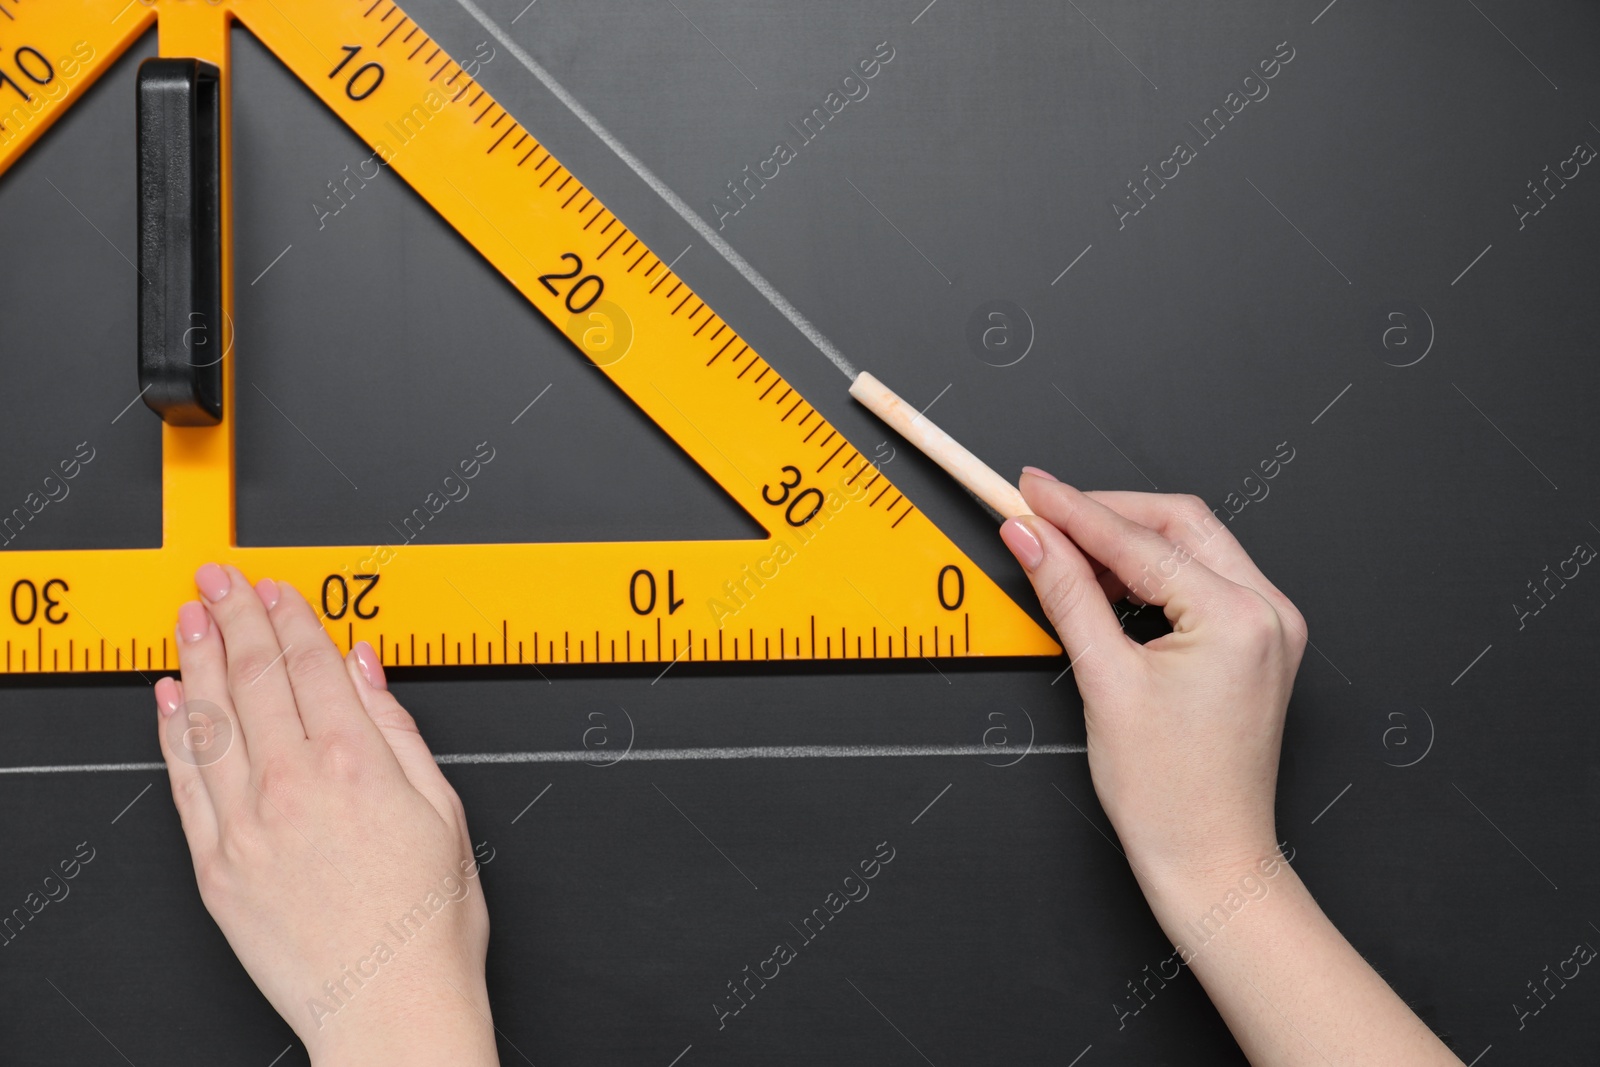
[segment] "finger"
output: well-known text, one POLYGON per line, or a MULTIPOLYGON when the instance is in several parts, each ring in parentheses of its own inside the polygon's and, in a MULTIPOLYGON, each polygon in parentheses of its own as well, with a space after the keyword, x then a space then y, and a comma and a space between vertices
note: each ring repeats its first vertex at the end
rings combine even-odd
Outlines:
POLYGON ((167 766, 173 800, 192 854, 199 855, 213 848, 217 840, 217 818, 214 806, 198 766, 180 757, 167 741, 169 726, 185 702, 181 682, 165 676, 157 680, 154 690, 158 713, 157 725, 161 748, 167 766))
POLYGON ((1072 663, 1080 663, 1093 650, 1101 663, 1114 663, 1119 655, 1126 654, 1131 646, 1082 551, 1048 521, 1036 515, 1007 520, 1000 528, 1002 539, 1023 566, 1072 663))
POLYGON ((1276 609, 1298 613, 1289 600, 1261 571, 1234 535, 1197 496, 1110 491, 1092 491, 1084 494, 1128 518, 1158 531, 1175 543, 1181 544, 1211 570, 1237 584, 1253 589, 1273 603, 1276 609))
POLYGON ((427 798, 443 816, 452 817, 460 807, 460 802, 432 755, 413 718, 387 689, 387 684, 381 663, 369 643, 362 641, 357 643, 345 660, 345 669, 366 714, 382 735, 411 785, 427 798))
POLYGON ((200 602, 190 600, 179 608, 176 641, 182 681, 179 687, 183 703, 162 726, 162 747, 171 775, 175 766, 185 763, 195 769, 205 785, 206 792, 219 820, 225 821, 242 800, 248 782, 249 748, 238 726, 238 716, 229 693, 226 652, 221 635, 210 613, 200 602))
POLYGON ((258 762, 286 750, 306 737, 287 674, 282 649, 263 602, 238 569, 207 563, 197 571, 195 580, 220 631, 224 650, 228 689, 253 761, 258 762))
POLYGON ((287 672, 307 738, 316 739, 338 731, 368 741, 376 748, 381 746, 381 737, 365 712, 338 652, 317 614, 293 586, 263 578, 256 588, 269 608, 268 614, 283 649, 287 672))
POLYGON ((1110 572, 1102 570, 1095 575, 1095 580, 1104 593, 1108 602, 1113 604, 1128 598, 1129 594, 1126 588, 1116 576, 1110 572))
POLYGON ((1070 486, 1026 473, 1018 486, 1031 507, 1041 517, 1054 524, 1088 554, 1104 562, 1130 592, 1146 602, 1162 606, 1170 623, 1179 631, 1194 628, 1195 610, 1219 604, 1237 588, 1211 571, 1185 550, 1154 530, 1121 515, 1070 486))

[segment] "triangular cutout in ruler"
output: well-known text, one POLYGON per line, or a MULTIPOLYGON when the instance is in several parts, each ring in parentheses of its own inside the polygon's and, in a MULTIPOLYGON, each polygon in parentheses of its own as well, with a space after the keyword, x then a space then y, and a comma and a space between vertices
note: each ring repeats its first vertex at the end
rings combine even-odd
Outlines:
MULTIPOLYGON (((773 532, 767 540, 622 543, 237 547, 234 540, 233 383, 225 373, 224 418, 219 427, 164 427, 164 545, 159 549, 6 553, 4 579, 12 591, 5 670, 149 670, 174 667, 170 615, 200 561, 217 558, 294 584, 322 608, 340 645, 368 639, 390 665, 766 660, 1057 654, 1061 649, 861 454, 437 44, 389 0, 287 0, 148 6, 123 0, 75 0, 48 5, 0 0, 33 66, 18 72, 42 98, 82 41, 90 54, 11 141, 0 143, 0 173, 99 70, 160 13, 160 53, 214 62, 227 85, 229 22, 236 17, 563 332, 742 506, 773 532), (617 360, 607 339, 631 333, 627 354, 617 360)), ((224 222, 224 293, 232 292, 230 227, 224 222)), ((223 156, 231 143, 224 106, 223 156)))
MULTIPOLYGON (((68 113, 0 180, 0 250, 19 269, 9 272, 0 293, 0 411, 0 549, 156 547, 161 544, 160 423, 129 407, 137 391, 127 372, 128 359, 112 357, 109 369, 107 352, 125 353, 138 325, 132 241, 136 224, 136 188, 129 180, 136 130, 128 120, 139 62, 155 54, 156 34, 148 30, 114 61, 68 113)), ((8 616, 4 604, 16 575, 0 586, 0 620, 8 616)), ((14 112, 3 113, 0 123, 20 134, 14 112)), ((0 99, 26 103, 7 86, 0 99)), ((0 557, 0 579, 10 573, 0 557)), ((0 39, 8 22, 0 16, 0 39)))
MULTIPOLYGON (((245 545, 639 541, 764 539, 768 532, 593 365, 490 264, 239 23, 231 34, 234 251, 242 275, 232 313, 238 336, 236 432, 238 538, 245 545), (473 483, 449 482, 456 499, 443 495, 440 479, 481 443, 496 457, 473 483), (437 514, 415 515, 429 489, 448 502, 437 514)), ((102 247, 117 268, 129 266, 102 247)))

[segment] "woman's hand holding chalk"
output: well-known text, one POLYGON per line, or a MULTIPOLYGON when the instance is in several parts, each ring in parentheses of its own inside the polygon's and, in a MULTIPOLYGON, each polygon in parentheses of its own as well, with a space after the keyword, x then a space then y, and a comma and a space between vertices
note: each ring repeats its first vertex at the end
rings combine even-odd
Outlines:
POLYGON ((852 396, 867 407, 987 504, 1007 519, 1033 514, 1019 490, 917 411, 870 373, 860 372, 849 389, 852 396))

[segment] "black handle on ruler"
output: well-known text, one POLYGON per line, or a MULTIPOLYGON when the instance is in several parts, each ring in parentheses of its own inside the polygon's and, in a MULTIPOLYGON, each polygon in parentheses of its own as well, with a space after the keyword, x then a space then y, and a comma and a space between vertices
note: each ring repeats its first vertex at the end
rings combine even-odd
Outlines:
POLYGON ((221 421, 223 336, 221 234, 221 128, 219 68, 194 58, 150 58, 140 65, 137 82, 139 335, 139 377, 144 402, 170 425, 214 425, 221 421))

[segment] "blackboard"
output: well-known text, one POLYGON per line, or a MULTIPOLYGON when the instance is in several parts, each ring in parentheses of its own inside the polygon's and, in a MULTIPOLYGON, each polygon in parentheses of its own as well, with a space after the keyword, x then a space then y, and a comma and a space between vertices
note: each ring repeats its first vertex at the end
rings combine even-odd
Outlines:
MULTIPOLYGON (((1547 979, 1582 943, 1600 944, 1597 735, 1591 676, 1600 584, 1577 559, 1600 543, 1593 409, 1600 387, 1596 264, 1599 12, 1577 0, 1166 4, 781 3, 482 0, 482 12, 834 341, 1005 473, 1033 462, 1081 485, 1200 493, 1308 617, 1312 641, 1291 703, 1279 797, 1280 835, 1329 916, 1466 1063, 1586 1063, 1600 1037, 1600 978, 1547 979), (793 128, 880 45, 894 58, 809 141, 793 128), (796 156, 734 214, 727 186, 782 140, 796 156), (1002 305, 1017 331, 999 354, 972 327, 1002 305)), ((1171 953, 1117 850, 1086 773, 1081 705, 1061 662, 883 665, 392 672, 394 689, 418 720, 466 802, 494 923, 488 974, 504 1062, 694 1065, 720 1063, 1241 1063, 1240 1052, 1187 972, 1135 1001, 1133 987, 1171 953), (893 851, 870 890, 805 942, 793 927, 879 849, 893 851), (785 939, 800 943, 795 960, 733 1016, 728 987, 785 939), (980 746, 977 755, 903 754, 932 746, 980 746)), ((748 536, 756 527, 390 174, 368 183, 332 216, 312 206, 369 152, 241 29, 233 42, 238 303, 240 535, 248 543, 366 543, 485 435, 502 457, 438 531, 460 541, 748 536)), ((63 861, 79 863, 67 889, 0 946, 2 1058, 13 1063, 306 1063, 304 1050, 253 987, 201 906, 157 750, 148 679, 132 675, 3 680, 0 913, 21 905, 63 861)), ((158 423, 134 398, 134 69, 155 47, 147 36, 0 183, 0 503, 18 499, 84 440, 96 451, 71 490, 6 548, 155 545, 160 537, 158 423)), ((415 0, 406 9, 457 55, 488 54, 480 78, 531 129, 682 274, 853 441, 894 448, 828 361, 461 3, 415 0)), ((898 484, 1022 603, 1029 591, 981 508, 901 442, 888 461, 898 484)))

